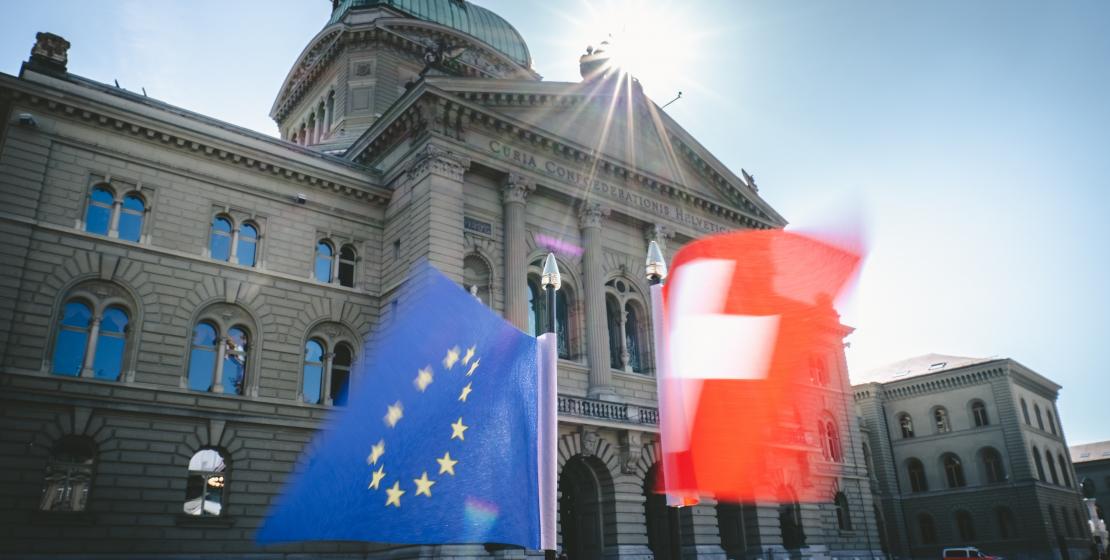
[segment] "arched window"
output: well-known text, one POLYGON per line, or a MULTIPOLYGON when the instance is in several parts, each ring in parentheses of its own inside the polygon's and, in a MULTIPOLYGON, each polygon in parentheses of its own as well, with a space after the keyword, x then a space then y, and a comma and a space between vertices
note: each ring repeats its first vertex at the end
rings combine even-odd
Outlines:
POLYGON ((350 345, 344 342, 335 344, 333 353, 325 353, 326 348, 324 340, 312 339, 306 343, 303 376, 303 401, 312 404, 332 404, 341 406, 346 404, 349 390, 350 372, 353 357, 350 345))
POLYGON ((53 359, 53 373, 60 375, 73 376, 80 376, 86 355, 92 315, 90 307, 81 301, 71 301, 65 304, 57 337, 53 359))
POLYGON ((951 431, 948 413, 944 407, 936 407, 933 412, 933 415, 936 433, 946 433, 951 431))
POLYGON ((326 102, 327 130, 330 131, 335 120, 335 91, 330 91, 327 97, 326 102))
POLYGON ((1032 449, 1033 453, 1034 461, 1037 473, 1038 479, 1047 483, 1048 479, 1046 477, 1042 458, 1037 448, 1034 446, 1032 449))
POLYGON ((352 341, 356 340, 352 332, 346 327, 337 323, 325 323, 314 328, 305 344, 304 353, 301 398, 305 403, 342 406, 347 404, 350 382, 350 372, 354 357, 352 341))
POLYGON ((922 544, 936 544, 938 540, 935 522, 932 516, 923 513, 918 516, 918 525, 922 544))
POLYGON ((331 364, 330 391, 329 396, 333 405, 338 406, 345 406, 348 400, 350 385, 350 372, 353 361, 353 353, 349 344, 339 342, 335 347, 331 364))
POLYGON ((912 492, 924 492, 928 490, 928 484, 923 463, 919 460, 915 458, 910 458, 906 464, 908 478, 912 492))
POLYGON ((839 529, 843 531, 848 531, 852 530, 852 523, 849 508, 848 500, 843 492, 836 492, 834 499, 834 503, 836 511, 837 520, 839 529))
POLYGON ((316 250, 314 270, 314 276, 317 281, 328 283, 332 281, 333 276, 332 274, 334 262, 334 248, 330 242, 325 240, 322 240, 317 243, 316 250))
POLYGON ((129 318, 127 313, 122 307, 114 306, 105 310, 99 319, 99 331, 96 337, 94 355, 92 359, 93 376, 98 379, 111 380, 118 380, 123 369, 129 318))
POLYGON ((224 492, 229 482, 226 461, 220 452, 214 449, 202 449, 193 455, 189 463, 186 490, 186 496, 183 508, 185 514, 196 516, 221 516, 224 511, 225 497, 224 492))
POLYGON ((353 244, 345 244, 340 248, 338 268, 338 278, 340 285, 347 287, 354 287, 355 279, 355 268, 357 257, 353 244))
POLYGON ((620 305, 616 298, 612 296, 606 296, 606 312, 608 332, 610 357, 610 367, 613 369, 623 369, 623 357, 622 359, 623 348, 621 336, 621 314, 620 305))
POLYGON ((1046 449, 1044 453, 1045 455, 1045 459, 1051 478, 1053 484, 1059 485, 1060 483, 1059 477, 1056 468, 1055 463, 1048 449, 1046 449))
POLYGON ((114 207, 115 197, 113 192, 105 186, 94 186, 91 191, 86 211, 85 222, 85 231, 101 235, 108 235, 110 229, 114 207))
POLYGON ((193 331, 188 371, 188 388, 197 391, 234 394, 243 394, 250 348, 250 337, 246 328, 238 325, 223 329, 213 321, 206 320, 196 324, 193 331))
POLYGON ((144 200, 137 193, 129 193, 124 198, 122 202, 119 218, 118 229, 119 238, 125 240, 135 242, 139 242, 141 238, 143 227, 143 220, 146 208, 144 200))
POLYGON ((955 519, 957 528, 957 532, 962 542, 970 542, 975 540, 976 536, 973 519, 969 512, 962 510, 958 510, 955 515, 955 519))
POLYGON ((1002 458, 999 452, 993 448, 988 447, 981 450, 981 455, 986 483, 999 483, 1005 481, 1006 478, 1002 458))
POLYGON ((947 453, 942 457, 942 461, 945 473, 948 488, 958 488, 966 486, 966 481, 960 459, 955 455, 951 453, 947 453))
POLYGON ((628 372, 643 373, 647 372, 647 350, 644 343, 649 331, 642 301, 631 282, 622 278, 616 278, 606 283, 606 306, 610 348, 610 364, 612 368, 628 372))
POLYGON ((305 350, 303 373, 303 396, 304 402, 312 404, 320 404, 322 397, 322 388, 324 377, 324 347, 322 342, 317 340, 310 340, 306 343, 305 350))
POLYGON ((93 377, 97 379, 116 381, 120 379, 125 363, 128 333, 129 315, 125 308, 112 303, 116 298, 109 297, 93 304, 82 295, 81 299, 70 300, 64 305, 56 339, 52 362, 52 372, 57 375, 93 377))
POLYGON ((43 511, 76 512, 84 511, 87 505, 89 492, 94 473, 96 449, 94 443, 88 438, 76 436, 65 436, 57 441, 51 449, 51 454, 47 462, 41 499, 39 509, 43 511))
POLYGON ((238 232, 237 249, 237 258, 238 264, 252 267, 256 264, 256 260, 258 241, 258 230, 256 226, 250 223, 243 223, 240 227, 238 232))
POLYGON ((1045 428, 1041 412, 1039 405, 1035 403, 1034 406, 1034 415, 1036 419, 1038 426, 1040 430, 1044 431, 1045 428))
POLYGON ((829 383, 829 377, 827 368, 824 360, 821 356, 809 356, 809 365, 811 382, 824 386, 829 383))
MULTIPOLYGON (((555 330, 557 337, 557 347, 558 357, 564 359, 572 359, 572 334, 570 309, 574 306, 575 293, 564 271, 562 278, 561 287, 556 293, 555 320, 555 330)), ((540 274, 543 264, 543 260, 537 260, 531 264, 527 280, 528 284, 529 320, 529 334, 535 336, 542 333, 545 327, 548 315, 546 294, 541 284, 541 278, 540 274)))
POLYGON ((1028 407, 1026 402, 1023 397, 1020 401, 1024 421, 1026 425, 1031 425, 1030 417, 1028 407))
POLYGON ((1066 529, 1066 535, 1069 537, 1074 537, 1074 530, 1072 520, 1066 513, 1063 507, 1059 508, 1060 517, 1064 520, 1064 524, 1066 529))
POLYGON ((999 536, 1003 539, 1009 539, 1017 536, 1017 526, 1016 519, 1012 511, 1009 507, 1001 506, 996 509, 996 518, 999 531, 999 536))
POLYGON ((1052 410, 1046 407, 1045 413, 1046 411, 1046 416, 1049 428, 1049 430, 1053 435, 1057 435, 1057 432, 1054 420, 1054 416, 1052 410))
POLYGON ((1071 481, 1070 477, 1068 464, 1063 455, 1064 454, 1058 454, 1057 457, 1058 463, 1062 477, 1064 482, 1064 486, 1071 488, 1071 481))
POLYGON ((216 260, 225 261, 230 260, 232 241, 232 224, 229 218, 221 216, 217 216, 213 219, 209 247, 210 257, 216 260))
POLYGON ((819 421, 819 434, 825 439, 822 443, 825 458, 835 462, 840 462, 843 460, 838 430, 833 420, 828 419, 819 421))
POLYGON ((625 368, 638 373, 643 373, 644 371, 642 360, 641 341, 640 335, 641 331, 641 325, 637 311, 637 307, 633 305, 627 305, 625 315, 625 347, 627 351, 628 360, 625 368))
MULTIPOLYGON (((491 276, 490 269, 482 258, 476 255, 469 255, 464 258, 463 265, 463 287, 486 306, 491 306, 491 276)), ((530 297, 528 301, 530 302, 529 311, 535 313, 534 300, 530 297)), ((530 325, 534 322, 534 318, 530 317, 530 325)), ((534 329, 530 331, 534 335, 534 329)))
POLYGON ((872 454, 869 446, 865 441, 862 445, 862 451, 864 460, 864 464, 868 474, 872 478, 876 476, 876 473, 874 468, 872 454))
POLYGON ((974 401, 971 406, 974 427, 980 427, 988 426, 990 424, 985 404, 981 401, 974 401))
POLYGON ((914 431, 912 419, 908 413, 903 413, 898 416, 898 422, 901 432, 902 438, 914 438, 914 431))

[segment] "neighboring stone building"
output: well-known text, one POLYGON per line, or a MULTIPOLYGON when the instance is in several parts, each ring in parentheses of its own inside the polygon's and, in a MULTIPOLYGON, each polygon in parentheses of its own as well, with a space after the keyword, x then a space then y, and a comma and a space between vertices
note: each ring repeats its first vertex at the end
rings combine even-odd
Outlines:
POLYGON ((943 547, 970 545, 1010 559, 1089 558, 1091 540, 1055 403, 1060 386, 1011 359, 980 359, 930 354, 887 366, 853 378, 856 407, 869 434, 869 448, 866 452, 873 467, 876 500, 881 504, 886 539, 900 557, 937 559, 943 547))
MULTIPOLYGON (((533 331, 545 312, 537 283, 541 256, 556 250, 564 278, 559 306, 560 541, 573 558, 667 558, 669 533, 663 501, 651 492, 658 456, 653 359, 643 266, 648 240, 658 240, 669 255, 689 240, 727 229, 782 227, 786 222, 761 198, 750 175, 736 176, 643 94, 638 83, 595 74, 580 83, 543 82, 532 69, 527 45, 509 24, 488 10, 457 0, 345 0, 333 2, 333 16, 295 63, 271 110, 282 139, 266 136, 66 72, 68 42, 42 33, 19 77, 0 74, 0 224, 5 267, 0 268, 0 555, 103 554, 147 558, 165 555, 238 557, 260 553, 252 536, 301 451, 332 407, 344 405, 360 340, 394 310, 399 286, 409 265, 424 257, 525 331, 533 331)), ((836 503, 732 506, 707 503, 682 510, 685 556, 753 558, 784 551, 784 532, 793 556, 873 558, 880 550, 854 413, 832 407, 820 425, 838 444, 819 444, 817 419, 798 426, 818 468, 806 483, 839 489, 836 503)), ((522 556, 496 547, 392 547, 387 545, 312 543, 263 551, 351 557, 522 556)), ((814 380, 805 393, 839 403, 850 392, 842 346, 847 331, 830 310, 824 354, 813 356, 814 380)), ((596 52, 584 60, 584 75, 599 63, 596 52)))
POLYGON ((1070 449, 1072 460, 1078 481, 1087 506, 1087 515, 1096 544, 1102 551, 1106 551, 1109 545, 1106 522, 1106 513, 1110 506, 1110 441, 1106 441, 1074 446, 1070 449))

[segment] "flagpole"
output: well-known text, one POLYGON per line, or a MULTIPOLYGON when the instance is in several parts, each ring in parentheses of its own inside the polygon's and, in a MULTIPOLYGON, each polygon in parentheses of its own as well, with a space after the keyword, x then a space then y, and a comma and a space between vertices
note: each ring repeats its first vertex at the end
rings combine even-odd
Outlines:
MULTIPOLYGON (((556 260, 553 253, 549 253, 546 258, 541 277, 541 284, 545 293, 546 303, 546 312, 543 325, 536 325, 538 331, 542 328, 544 338, 550 338, 555 342, 547 347, 549 351, 557 353, 558 344, 557 339, 556 311, 557 299, 556 293, 561 286, 561 277, 556 260)), ((545 560, 556 560, 554 526, 555 512, 554 495, 551 495, 548 514, 551 524, 548 547, 544 549, 545 560)), ((549 372, 552 378, 546 380, 550 394, 558 391, 554 379, 555 371, 549 372)), ((540 468, 546 468, 551 476, 555 475, 554 465, 544 465, 540 468)), ((556 357, 551 355, 550 364, 555 365, 556 357)), ((549 430, 553 432, 558 429, 553 425, 549 430)), ((555 461, 554 453, 549 460, 555 461)), ((551 489, 551 494, 556 493, 551 489)))
MULTIPOLYGON (((653 325, 655 348, 657 385, 662 389, 661 379, 666 353, 666 348, 663 332, 663 322, 664 318, 662 292, 662 284, 667 274, 666 262, 656 241, 652 240, 649 244, 646 261, 645 272, 649 284, 652 303, 653 325)), ((672 560, 680 560, 682 556, 682 531, 679 512, 681 505, 670 505, 672 501, 668 496, 667 502, 670 548, 670 555, 672 560)), ((661 465, 659 471, 665 472, 661 465)), ((662 396, 660 391, 660 401, 662 396)))

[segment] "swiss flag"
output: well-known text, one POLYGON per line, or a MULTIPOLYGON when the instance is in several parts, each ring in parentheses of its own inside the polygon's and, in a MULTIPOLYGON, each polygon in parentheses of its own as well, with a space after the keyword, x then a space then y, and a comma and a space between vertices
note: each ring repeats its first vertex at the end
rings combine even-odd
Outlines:
POLYGON ((837 347, 845 333, 831 304, 860 266, 860 252, 808 236, 776 229, 738 232, 701 239, 683 247, 673 259, 669 281, 662 291, 664 312, 659 349, 659 380, 664 489, 671 498, 705 496, 727 501, 819 502, 832 499, 830 488, 814 484, 814 469, 829 474, 843 457, 839 439, 826 430, 829 421, 842 437, 849 412, 840 380, 829 381, 827 371, 836 368, 837 347))

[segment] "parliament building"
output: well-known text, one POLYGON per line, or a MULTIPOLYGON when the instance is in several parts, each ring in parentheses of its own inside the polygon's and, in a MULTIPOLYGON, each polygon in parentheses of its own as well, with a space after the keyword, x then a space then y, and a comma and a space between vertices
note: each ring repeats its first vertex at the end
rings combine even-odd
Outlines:
MULTIPOLYGON (((521 329, 532 334, 554 312, 559 334, 559 544, 571 560, 672 558, 670 521, 662 498, 653 493, 659 455, 654 351, 643 258, 652 239, 671 257, 684 243, 715 232, 783 227, 787 221, 763 200, 751 174, 732 172, 648 98, 636 81, 606 72, 603 51, 583 55, 581 82, 546 82, 532 69, 529 49, 520 34, 499 15, 461 0, 333 0, 331 17, 294 63, 269 110, 281 137, 271 137, 67 72, 69 41, 40 32, 18 76, 0 74, 0 251, 0 556, 15 558, 433 558, 538 557, 543 553, 495 545, 417 546, 359 543, 314 543, 261 547, 253 536, 305 446, 333 408, 347 406, 348 387, 363 382, 351 373, 364 337, 395 312, 401 284, 411 265, 424 258, 521 329), (542 257, 554 251, 564 279, 555 309, 547 309, 538 286, 542 257)), ((680 510, 681 551, 684 558, 882 558, 891 506, 873 496, 859 422, 852 406, 842 339, 851 331, 830 314, 821 353, 811 358, 811 382, 798 391, 832 404, 821 419, 799 419, 797 445, 811 455, 810 477, 783 482, 829 488, 829 503, 703 503, 680 510)))

